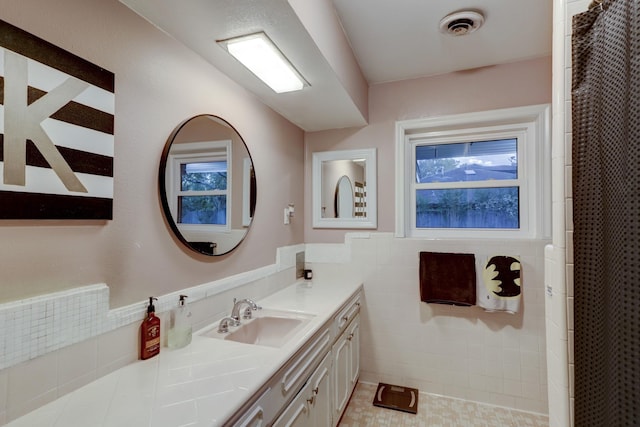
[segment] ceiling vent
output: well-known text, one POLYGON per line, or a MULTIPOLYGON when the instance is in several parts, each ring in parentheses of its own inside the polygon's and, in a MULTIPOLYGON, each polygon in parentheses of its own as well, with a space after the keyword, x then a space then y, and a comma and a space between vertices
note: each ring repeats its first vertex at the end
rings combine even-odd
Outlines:
POLYGON ((440 31, 445 34, 455 36, 461 36, 469 34, 481 27, 484 22, 484 16, 480 13, 473 11, 463 11, 459 12, 456 12, 446 16, 440 22, 440 31))

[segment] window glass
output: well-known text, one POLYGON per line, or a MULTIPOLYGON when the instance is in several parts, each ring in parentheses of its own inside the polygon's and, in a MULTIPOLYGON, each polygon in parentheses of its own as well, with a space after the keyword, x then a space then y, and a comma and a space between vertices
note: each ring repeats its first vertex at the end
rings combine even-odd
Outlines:
POLYGON ((520 189, 521 183, 518 179, 518 137, 483 141, 444 143, 416 143, 414 147, 415 175, 415 229, 439 228, 445 229, 520 229, 520 189))
POLYGON ((416 191, 416 228, 481 228, 518 229, 520 225, 519 216, 519 187, 498 187, 496 188, 453 189, 424 189, 416 191))
POLYGON ((181 163, 181 191, 199 191, 226 190, 227 186, 227 161, 212 161, 199 163, 195 162, 191 163, 181 163))
POLYGON ((199 224, 222 225, 226 224, 227 215, 226 210, 227 204, 226 195, 211 195, 207 196, 178 196, 178 222, 184 224, 199 224))
POLYGON ((417 145, 415 150, 416 170, 416 183, 447 182, 459 182, 518 179, 518 165, 517 138, 499 140, 459 143, 427 145, 417 145))

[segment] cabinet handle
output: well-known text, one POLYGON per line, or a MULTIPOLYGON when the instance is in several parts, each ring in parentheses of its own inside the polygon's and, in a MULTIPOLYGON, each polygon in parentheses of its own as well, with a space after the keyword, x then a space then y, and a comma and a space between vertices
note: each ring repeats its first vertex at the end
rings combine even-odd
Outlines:
POLYGON ((311 398, 307 399, 307 402, 311 405, 313 405, 316 397, 319 391, 319 387, 315 387, 312 391, 312 395, 311 398))
POLYGON ((342 317, 342 320, 346 321, 350 320, 349 319, 348 315, 346 315, 342 317))

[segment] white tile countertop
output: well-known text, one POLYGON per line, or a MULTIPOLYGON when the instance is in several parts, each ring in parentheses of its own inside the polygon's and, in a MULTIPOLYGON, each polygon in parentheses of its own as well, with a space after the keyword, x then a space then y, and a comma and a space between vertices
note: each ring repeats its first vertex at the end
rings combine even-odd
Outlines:
POLYGON ((150 359, 129 364, 6 425, 10 427, 111 427, 143 426, 164 427, 190 426, 205 427, 220 426, 228 419, 266 383, 295 353, 316 332, 362 287, 359 283, 336 280, 319 282, 315 281, 295 283, 272 295, 256 302, 265 309, 293 311, 314 315, 311 320, 280 348, 275 348, 205 337, 194 332, 192 343, 185 348, 173 350, 163 347, 159 355, 150 359))

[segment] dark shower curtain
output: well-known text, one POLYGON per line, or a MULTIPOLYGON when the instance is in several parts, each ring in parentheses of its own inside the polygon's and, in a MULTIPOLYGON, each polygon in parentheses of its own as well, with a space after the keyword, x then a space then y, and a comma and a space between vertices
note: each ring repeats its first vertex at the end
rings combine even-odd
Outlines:
POLYGON ((572 90, 574 258, 574 300, 575 426, 640 426, 640 143, 640 0, 604 0, 601 5, 593 4, 590 10, 574 17, 572 46, 573 64, 572 90))

